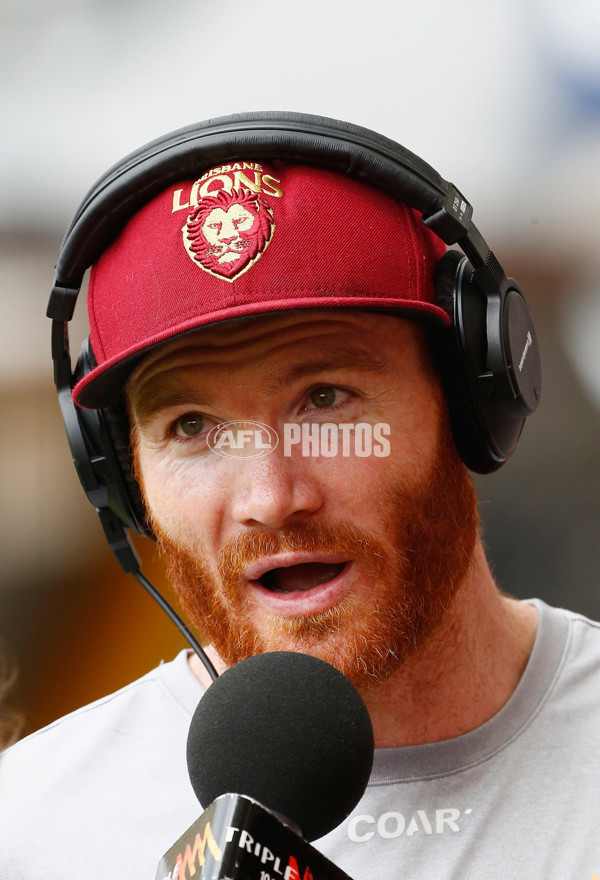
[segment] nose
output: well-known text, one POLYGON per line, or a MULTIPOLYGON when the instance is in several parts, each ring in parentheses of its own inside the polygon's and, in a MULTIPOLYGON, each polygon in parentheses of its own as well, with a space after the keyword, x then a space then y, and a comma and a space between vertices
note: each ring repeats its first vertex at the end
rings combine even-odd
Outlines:
POLYGON ((299 521, 318 511, 323 503, 323 493, 315 475, 303 461, 294 461, 279 454, 279 449, 272 454, 259 458, 236 461, 234 465, 241 466, 233 487, 232 515, 238 524, 250 527, 260 525, 276 530, 299 521))

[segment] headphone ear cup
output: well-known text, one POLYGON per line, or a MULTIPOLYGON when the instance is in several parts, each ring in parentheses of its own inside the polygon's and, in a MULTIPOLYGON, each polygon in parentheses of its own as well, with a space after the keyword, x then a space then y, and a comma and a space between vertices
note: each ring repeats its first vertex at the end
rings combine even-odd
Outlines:
MULTIPOLYGON (((463 345, 457 325, 458 297, 460 296, 459 269, 465 258, 459 251, 448 250, 437 264, 435 276, 436 303, 446 311, 452 322, 449 327, 434 331, 436 335, 434 348, 449 409, 450 423, 455 443, 460 456, 467 468, 476 473, 492 473, 505 462, 495 455, 489 444, 480 408, 474 398, 463 345)), ((481 308, 481 344, 485 345, 485 309, 481 308)))
MULTIPOLYGON (((133 475, 130 451, 130 430, 129 421, 124 403, 105 410, 88 410, 77 406, 69 399, 69 424, 65 423, 76 466, 84 489, 91 503, 98 509, 110 509, 125 526, 142 535, 153 536, 147 526, 145 511, 140 489, 133 475)), ((75 375, 78 379, 92 368, 93 356, 88 340, 85 340, 76 366, 75 375)), ((70 387, 68 393, 70 399, 70 387)))
POLYGON ((99 411, 105 433, 118 466, 119 480, 115 482, 110 506, 124 523, 138 534, 154 537, 148 526, 145 506, 139 485, 133 474, 130 435, 130 424, 125 404, 122 399, 113 407, 99 411))

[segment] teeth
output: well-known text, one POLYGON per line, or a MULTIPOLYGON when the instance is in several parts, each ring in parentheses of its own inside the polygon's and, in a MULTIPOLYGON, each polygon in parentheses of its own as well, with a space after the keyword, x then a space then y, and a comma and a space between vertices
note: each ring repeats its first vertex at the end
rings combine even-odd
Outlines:
POLYGON ((310 590, 317 586, 333 579, 341 572, 346 563, 305 563, 287 567, 275 568, 265 573, 259 580, 262 585, 273 592, 285 593, 297 591, 301 592, 310 590))

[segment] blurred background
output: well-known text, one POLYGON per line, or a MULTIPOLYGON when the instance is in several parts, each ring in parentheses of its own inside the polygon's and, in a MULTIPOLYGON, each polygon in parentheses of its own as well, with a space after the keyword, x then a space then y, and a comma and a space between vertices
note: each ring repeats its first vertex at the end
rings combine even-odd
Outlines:
MULTIPOLYGON (((510 0, 494 5, 468 0, 406 4, 393 0, 308 0, 304 2, 184 0, 172 5, 152 0, 0 0, 0 404, 0 703, 0 738, 13 710, 23 714, 22 734, 125 684, 183 647, 182 639, 133 579, 122 574, 105 545, 95 513, 81 493, 71 461, 52 386, 47 300, 62 235, 82 196, 100 174, 132 149, 168 131, 212 116, 257 109, 297 110, 345 119, 381 131, 423 157, 461 190, 475 207, 475 221, 507 270, 525 289, 538 327, 544 366, 544 392, 540 411, 528 423, 515 457, 498 474, 477 480, 487 546, 500 587, 519 597, 535 596, 600 619, 599 561, 600 491, 600 253, 597 218, 600 201, 600 6, 587 0, 510 0)), ((146 572, 168 591, 151 543, 139 541, 146 572)), ((81 308, 75 334, 80 340, 86 329, 81 308)))

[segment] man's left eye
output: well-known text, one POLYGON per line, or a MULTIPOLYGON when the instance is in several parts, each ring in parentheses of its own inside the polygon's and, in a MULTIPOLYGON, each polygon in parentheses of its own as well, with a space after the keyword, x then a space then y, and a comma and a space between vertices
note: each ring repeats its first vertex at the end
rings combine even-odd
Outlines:
POLYGON ((204 417, 201 413, 191 412, 182 416, 175 422, 174 429, 175 435, 179 437, 193 437, 199 435, 204 429, 204 417))
POLYGON ((326 386, 315 389, 309 393, 309 397, 310 403, 316 408, 327 408, 334 405, 338 396, 338 389, 332 386, 326 386))

